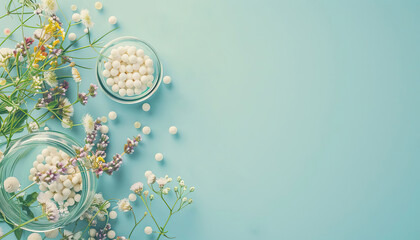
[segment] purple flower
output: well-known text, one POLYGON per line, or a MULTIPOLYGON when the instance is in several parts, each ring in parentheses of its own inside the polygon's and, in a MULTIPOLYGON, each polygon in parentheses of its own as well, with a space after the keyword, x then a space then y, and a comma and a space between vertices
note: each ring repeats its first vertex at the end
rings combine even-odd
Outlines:
POLYGON ((78 95, 78 99, 82 105, 86 105, 88 101, 88 97, 86 93, 79 93, 78 95))

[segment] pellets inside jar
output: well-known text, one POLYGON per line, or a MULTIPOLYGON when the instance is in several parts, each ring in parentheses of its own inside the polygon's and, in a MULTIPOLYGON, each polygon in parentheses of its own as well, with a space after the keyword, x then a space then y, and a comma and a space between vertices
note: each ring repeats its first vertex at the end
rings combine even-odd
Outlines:
POLYGON ((145 55, 144 50, 133 46, 119 46, 112 49, 108 58, 103 64, 104 68, 102 74, 107 85, 112 91, 121 96, 127 96, 129 97, 142 94, 146 90, 153 87, 154 83, 154 77, 155 67, 154 69, 155 62, 147 55, 145 55))

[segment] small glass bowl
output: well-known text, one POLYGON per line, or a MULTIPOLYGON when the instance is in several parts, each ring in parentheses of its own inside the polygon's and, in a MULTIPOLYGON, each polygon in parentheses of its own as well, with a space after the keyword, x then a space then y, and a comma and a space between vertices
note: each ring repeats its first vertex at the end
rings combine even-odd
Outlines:
POLYGON ((117 102, 127 104, 131 104, 138 103, 144 101, 153 95, 157 90, 160 85, 163 74, 163 68, 155 50, 147 43, 139 39, 134 37, 130 37, 126 36, 115 39, 105 45, 101 51, 96 64, 97 78, 99 84, 104 92, 112 99, 117 102), (106 82, 107 78, 104 77, 102 73, 105 69, 104 65, 111 53, 112 49, 120 47, 121 46, 134 46, 138 49, 144 49, 144 54, 149 56, 153 61, 153 66, 155 70, 153 74, 154 78, 152 87, 148 87, 141 93, 136 95, 130 96, 121 96, 118 92, 114 92, 111 86, 108 86, 106 82))
MULTIPOLYGON (((28 213, 22 210, 22 205, 18 201, 16 197, 10 200, 14 194, 6 192, 4 188, 4 181, 9 177, 15 177, 20 181, 22 191, 26 187, 31 185, 34 182, 28 179, 29 174, 37 155, 41 153, 43 149, 50 146, 62 151, 71 157, 76 155, 73 146, 80 146, 77 142, 68 136, 58 132, 50 131, 41 131, 24 136, 4 151, 4 158, 0 163, 0 209, 11 222, 18 225, 33 219, 28 213)), ((81 200, 73 206, 68 208, 69 213, 64 216, 60 216, 59 220, 55 223, 48 221, 46 217, 41 218, 22 227, 23 229, 34 232, 43 232, 57 229, 74 222, 90 207, 97 189, 97 179, 92 171, 87 170, 81 162, 77 162, 82 178, 82 189, 79 193, 81 196, 81 200)), ((42 215, 42 209, 36 200, 30 208, 35 217, 42 215)), ((29 194, 33 192, 40 192, 38 184, 35 184, 24 192, 25 194, 24 198, 29 194)))

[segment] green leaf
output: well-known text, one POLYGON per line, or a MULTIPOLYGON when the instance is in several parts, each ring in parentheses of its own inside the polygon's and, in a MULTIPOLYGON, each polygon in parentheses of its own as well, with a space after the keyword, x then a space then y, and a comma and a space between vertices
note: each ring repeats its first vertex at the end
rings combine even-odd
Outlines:
MULTIPOLYGON (((19 228, 20 229, 16 229, 14 232, 15 235, 17 240, 20 240, 22 236, 23 232, 23 230, 19 228)), ((17 226, 12 225, 14 224, 6 223, 13 229, 17 228, 15 227, 17 226)))
POLYGON ((34 214, 30 209, 28 206, 22 206, 22 210, 25 211, 30 218, 35 218, 34 214))
POLYGON ((30 206, 37 200, 38 194, 37 192, 33 192, 33 193, 28 195, 24 201, 24 205, 28 207, 30 206))

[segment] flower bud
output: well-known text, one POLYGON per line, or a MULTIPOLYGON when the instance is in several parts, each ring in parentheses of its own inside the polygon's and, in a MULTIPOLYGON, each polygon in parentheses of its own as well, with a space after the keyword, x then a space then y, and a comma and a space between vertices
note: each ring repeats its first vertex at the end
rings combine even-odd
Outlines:
POLYGON ((194 192, 195 191, 195 187, 191 187, 190 190, 190 192, 194 192))

